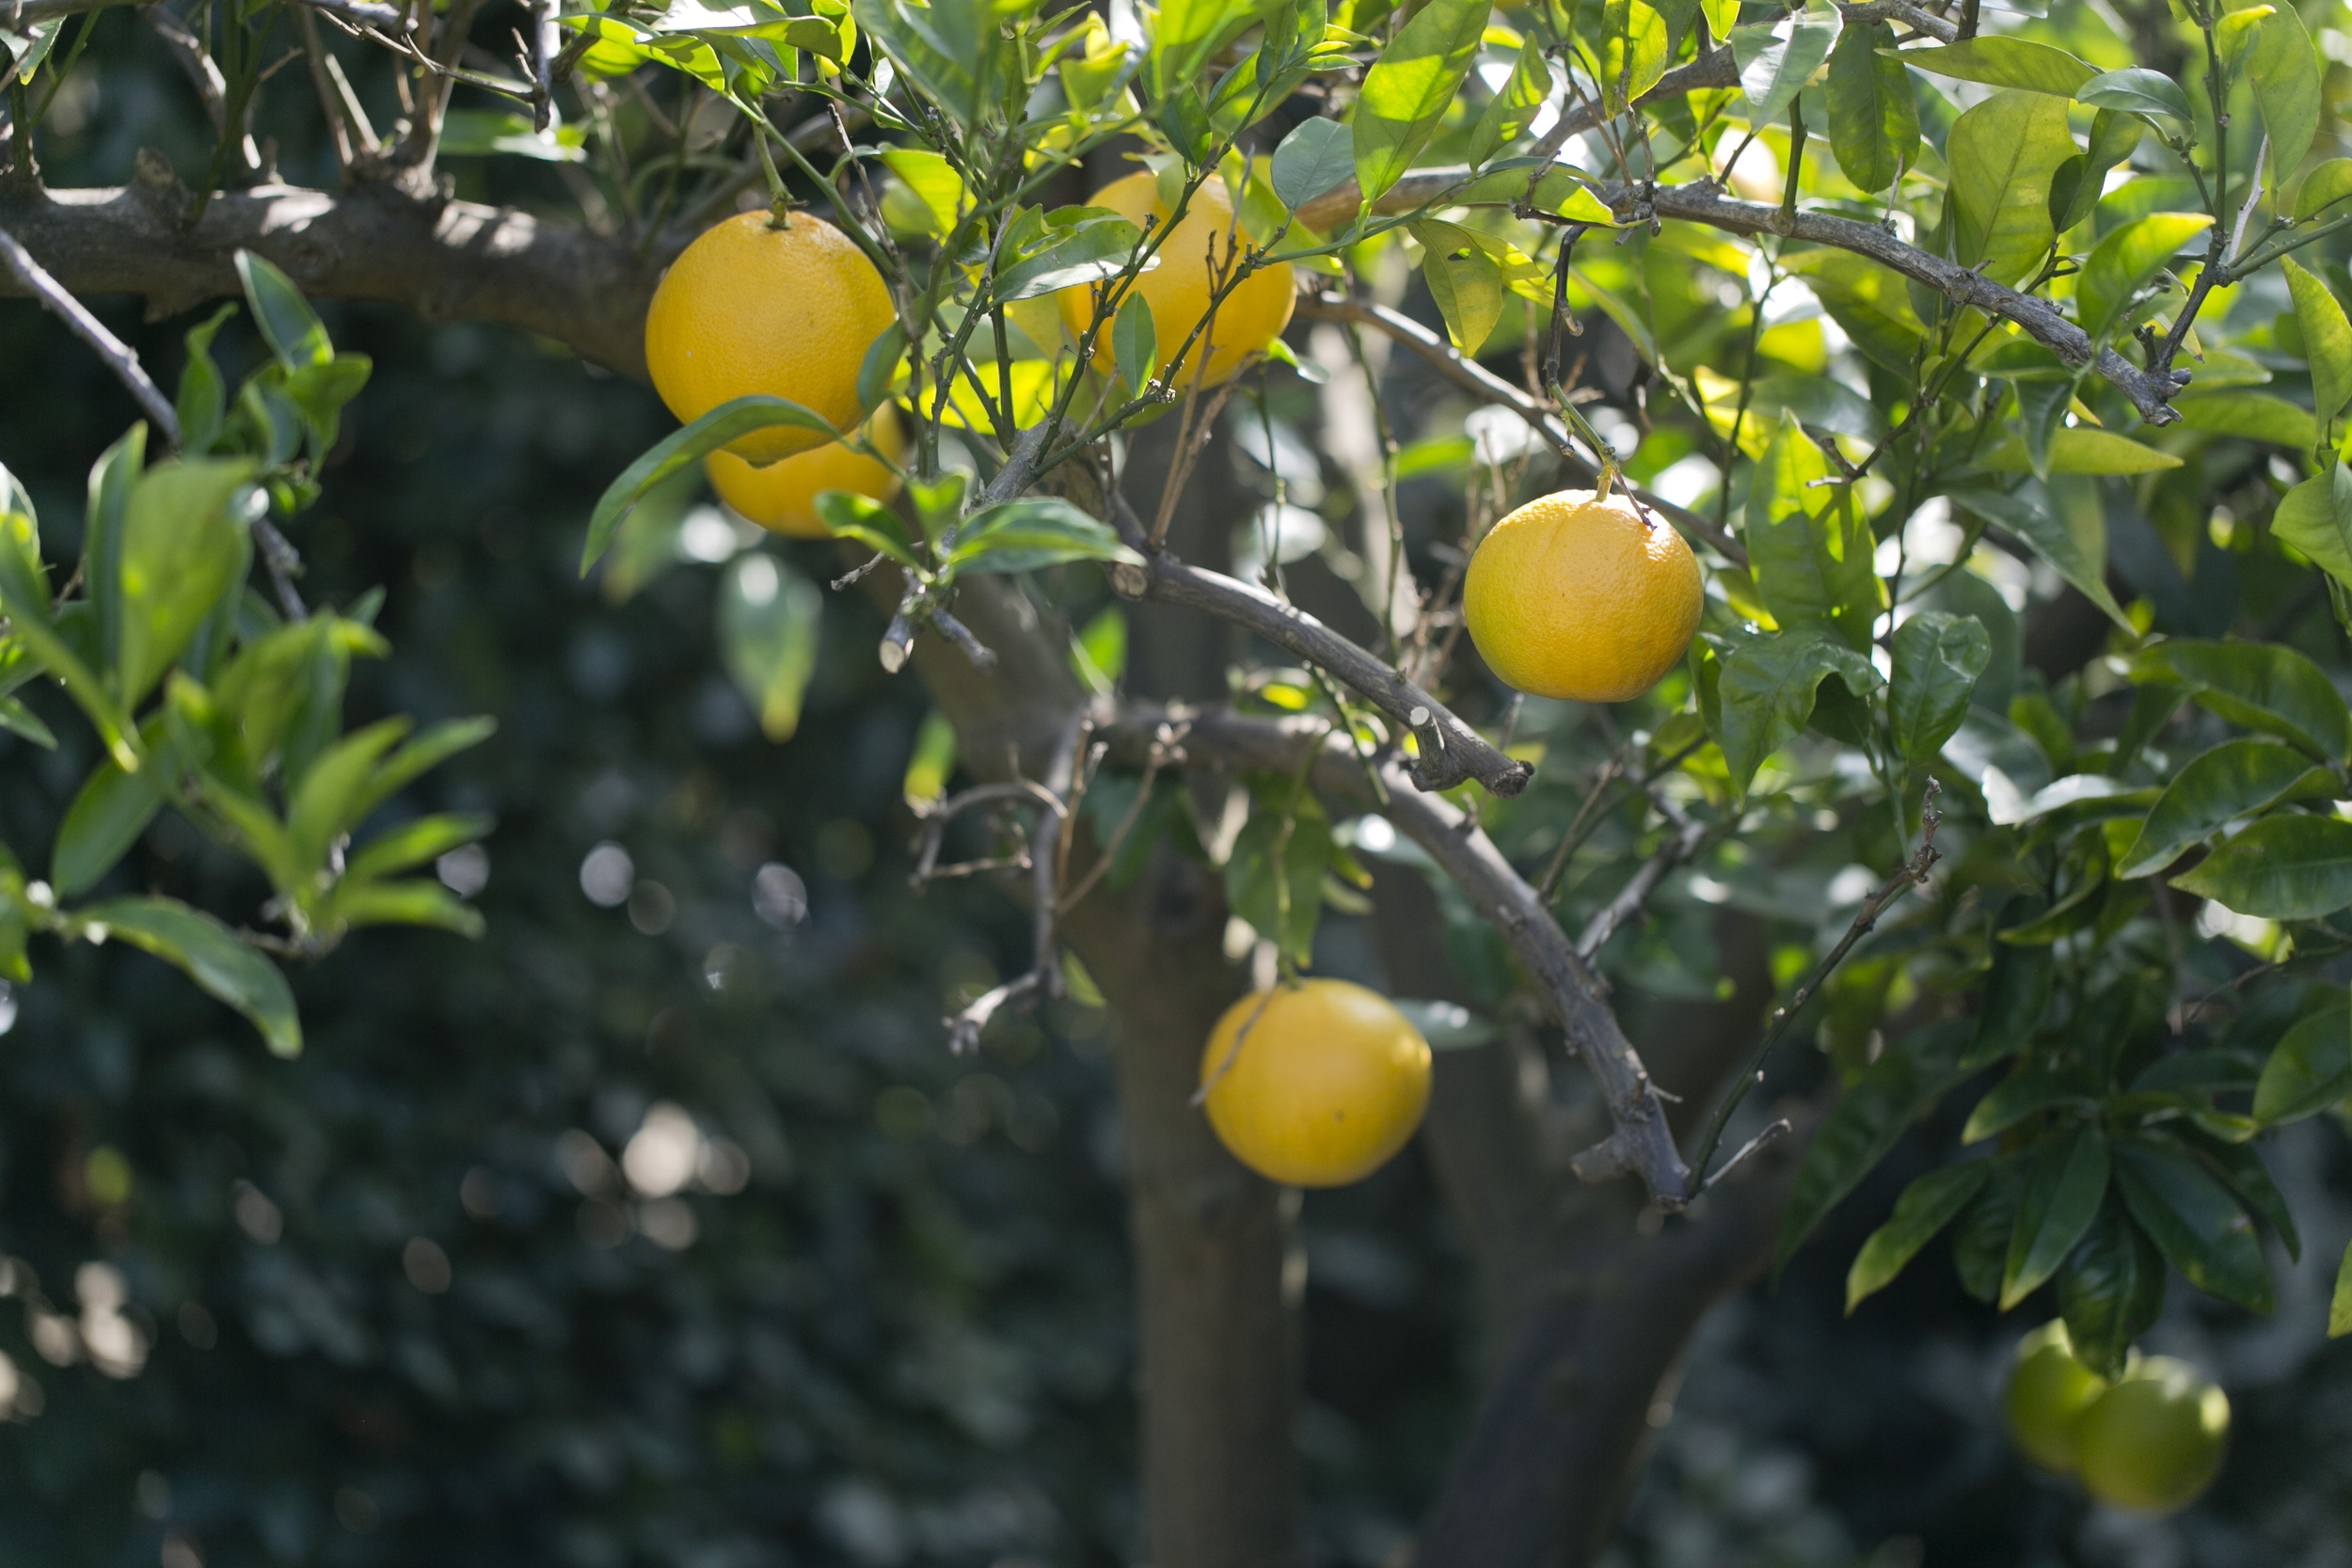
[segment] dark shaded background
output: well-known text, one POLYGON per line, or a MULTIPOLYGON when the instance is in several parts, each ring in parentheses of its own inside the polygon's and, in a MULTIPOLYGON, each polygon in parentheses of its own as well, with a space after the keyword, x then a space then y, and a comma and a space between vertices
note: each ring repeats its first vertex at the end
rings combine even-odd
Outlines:
MULTIPOLYGON (((711 569, 682 565, 618 607, 574 576, 592 499, 669 420, 650 393, 508 334, 329 309, 335 337, 377 360, 317 510, 299 526, 310 596, 342 604, 382 583, 393 659, 356 673, 351 716, 497 714, 499 736, 426 781, 408 806, 491 810, 485 940, 371 931, 299 978, 310 1052, 289 1065, 159 964, 115 950, 40 951, 0 1048, 0 1345, 26 1381, 0 1434, 0 1564, 1105 1564, 1129 1560, 1136 1535, 1132 1333, 1104 1016, 1073 1004, 997 1026, 976 1062, 945 1053, 940 1012, 1020 963, 1026 922, 985 884, 909 893, 899 779, 926 702, 871 658, 881 621, 854 595, 828 599, 824 661, 799 736, 769 745, 720 672, 710 635, 711 569), (648 1218, 573 1133, 617 1158, 655 1101, 674 1101, 749 1161, 742 1190, 685 1194, 696 1238, 678 1249, 674 1209, 648 1218), (105 1315, 97 1262, 126 1281, 138 1366, 56 1365, 56 1316, 105 1315), (622 909, 583 895, 581 861, 602 842, 627 849, 638 884, 622 909), (805 913, 774 897, 754 898, 763 866, 800 878, 805 913)), ((1839 1316, 1845 1261, 1925 1156, 1899 1156, 1837 1215, 1775 1293, 1757 1289, 1715 1317, 1654 1416, 1658 1445, 1613 1561, 1650 1565, 2341 1562, 2346 1544, 2347 1353, 2320 1347, 2328 1269, 2352 1228, 2335 1130, 2306 1125, 2279 1168, 2310 1247, 2275 1323, 2249 1325, 2178 1287, 2153 1346, 2193 1353, 2232 1387, 2237 1455, 2212 1502, 2171 1526, 2133 1526, 2022 1471, 1992 1423, 1999 1357, 2019 1331, 1960 1297, 1940 1251, 1849 1323, 1839 1316)), ((1308 1480, 1317 1562, 1390 1562, 1442 1471, 1478 1370, 1462 1254, 1412 1154, 1359 1188, 1305 1200, 1308 1480)), ((77 535, 82 474, 135 411, 102 368, 27 302, 0 302, 0 458, 29 483, 57 555, 77 535)), ((56 184, 119 181, 139 144, 198 167, 198 125, 161 53, 127 12, 111 14, 47 150, 56 184)), ((93 749, 64 722, 56 755, 0 736, 0 835, 36 866, 93 749)), ((167 821, 117 879, 249 911, 260 884, 167 821)), ((119 301, 106 314, 169 377, 185 321, 146 325, 119 301)), ((1333 916, 1325 967, 1378 981, 1364 932, 1333 916)), ((1406 493, 1417 544, 1456 525, 1459 502, 1430 484, 1406 493)), ((500 168, 500 195, 553 191, 545 170, 500 168)), ((821 546, 791 546, 812 576, 833 564, 821 546)), ((1398 407, 1433 406, 1401 368, 1398 407)), ((300 120, 274 127, 288 150, 312 145, 300 120)), ((290 150, 289 177, 332 183, 290 150)))

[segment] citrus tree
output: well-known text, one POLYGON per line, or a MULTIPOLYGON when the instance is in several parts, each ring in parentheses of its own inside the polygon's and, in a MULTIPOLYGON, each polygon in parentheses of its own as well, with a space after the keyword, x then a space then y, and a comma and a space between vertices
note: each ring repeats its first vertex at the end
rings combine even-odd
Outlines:
POLYGON ((2339 636, 2352 582, 2352 331, 2339 295, 2352 160, 2332 158, 2324 17, 2287 4, 1984 13, 1970 4, 1248 5, 1214 0, 1091 9, 873 0, 579 9, 312 0, 138 13, 183 63, 217 135, 200 171, 140 154, 120 190, 44 190, 41 129, 105 9, 84 0, 27 0, 8 14, 8 270, 107 358, 150 413, 94 476, 79 562, 44 559, 28 504, 11 499, 0 576, 11 729, 45 738, 34 681, 55 680, 109 749, 38 871, 0 873, 0 956, 23 982, 24 937, 123 938, 176 960, 288 1049, 299 1038, 276 970, 371 920, 470 923, 417 868, 488 826, 441 817, 364 832, 406 781, 480 729, 337 731, 342 661, 377 652, 367 610, 300 603, 300 517, 365 368, 335 354, 301 296, 369 299, 525 329, 656 387, 682 428, 616 471, 580 542, 614 594, 676 559, 682 509, 703 472, 743 517, 833 543, 729 549, 719 618, 729 667, 776 740, 792 734, 832 586, 874 607, 884 669, 912 669, 937 706, 907 770, 920 879, 1000 873, 1033 918, 1029 961, 946 1021, 941 1048, 972 1050, 1005 1011, 1073 993, 1116 1014, 1142 1365, 1148 1560, 1164 1566, 1294 1558, 1295 1366, 1284 1180, 1344 1180, 1420 1123, 1487 1299, 1491 1379, 1416 1551, 1423 1563, 1581 1560, 1600 1547, 1670 1370, 1708 1303, 1798 1247, 1931 1109, 1964 1096, 1963 1129, 1851 1261, 1857 1308, 1946 1231, 1962 1284, 1990 1307, 2058 1312, 2078 1370, 2217 1432, 2201 1389, 2124 1374, 2169 1281, 2260 1314, 2298 1231, 2264 1162, 2265 1134, 2352 1091, 2352 1019, 2337 972, 2352 895, 2339 636), (156 899, 87 895, 166 804, 204 825, 267 875, 266 934, 156 899), (275 356, 230 398, 196 327, 173 401, 73 297, 127 290, 164 312, 242 292, 275 356), (1322 915, 1374 911, 1397 997, 1351 1015, 1317 974, 1322 915), (322 189, 280 182, 266 105, 317 146, 322 189), (1291 1114, 1370 1107, 1380 1136, 1330 1148, 1291 1114), (1422 362, 1446 401, 1397 404, 1399 356, 1422 362))

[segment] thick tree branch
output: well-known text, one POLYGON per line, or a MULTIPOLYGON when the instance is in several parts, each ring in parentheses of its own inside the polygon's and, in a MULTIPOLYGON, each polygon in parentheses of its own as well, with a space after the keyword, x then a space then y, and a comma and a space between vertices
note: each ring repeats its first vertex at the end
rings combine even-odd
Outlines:
MULTIPOLYGON (((1570 446, 1568 430, 1544 404, 1452 348, 1437 332, 1388 307, 1327 292, 1301 297, 1295 314, 1306 318, 1348 322, 1375 329, 1405 346, 1462 388, 1511 409, 1548 438, 1563 459, 1577 467, 1587 483, 1593 480, 1597 467, 1570 446)), ((1703 541, 1734 564, 1746 569, 1749 560, 1743 546, 1710 520, 1661 499, 1620 477, 1618 485, 1692 537, 1703 541)))
POLYGON ((1596 1079, 1615 1131, 1602 1144, 1577 1156, 1572 1165, 1581 1180, 1598 1182, 1625 1173, 1640 1176, 1657 1206, 1672 1213, 1687 1206, 1690 1181, 1650 1077, 1606 1002, 1603 988, 1531 888, 1475 823, 1440 796, 1423 793, 1393 756, 1376 765, 1389 800, 1376 801, 1359 753, 1322 718, 1257 720, 1216 710, 1152 710, 1128 716, 1103 735, 1131 765, 1141 766, 1150 740, 1163 723, 1187 723, 1185 748, 1190 761, 1248 769, 1295 769, 1312 749, 1317 787, 1372 805, 1428 854, 1501 935, 1528 972, 1543 1003, 1596 1079))

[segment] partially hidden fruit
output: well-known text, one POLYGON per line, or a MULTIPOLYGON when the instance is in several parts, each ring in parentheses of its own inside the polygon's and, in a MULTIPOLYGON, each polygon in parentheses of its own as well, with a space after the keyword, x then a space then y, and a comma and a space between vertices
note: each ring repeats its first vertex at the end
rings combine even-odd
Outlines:
POLYGON ((1662 518, 1639 515, 1621 490, 1603 499, 1591 491, 1563 491, 1536 499, 1502 518, 1477 546, 1464 583, 1464 614, 1481 657, 1503 682, 1530 694, 1595 703, 1622 702, 1645 692, 1681 658, 1698 625, 1704 598, 1698 564, 1686 544, 1662 518))
POLYGON ((1200 1063, 1208 1119, 1219 1139, 1244 1164, 1275 1181, 1296 1186, 1333 1187, 1361 1180, 1407 1143, 1424 1114, 1430 1088, 1431 1056, 1428 1045, 1410 1021, 1381 995, 1349 982, 1317 979, 1286 985, 1239 1000, 1217 1020, 1200 1063))
MULTIPOLYGON (((838 441, 783 459, 762 468, 723 450, 705 457, 705 472, 721 499, 747 520, 780 535, 805 538, 828 537, 830 531, 815 508, 815 497, 829 490, 850 491, 887 504, 901 485, 898 472, 882 462, 838 441)), ((878 451, 896 463, 905 451, 905 434, 892 404, 885 403, 876 410, 866 427, 866 437, 878 451)))
POLYGON ((2090 1404, 2077 1424, 2081 1484, 2094 1497, 2113 1506, 2154 1516, 2172 1513, 2193 1502, 2209 1485, 2221 1466, 2230 1418, 2228 1396, 2186 1363, 2159 1355, 2140 1361, 2090 1404))
MULTIPOLYGON (((862 418, 856 381, 868 347, 896 320, 891 297, 881 275, 846 234, 815 215, 797 212, 782 224, 763 211, 738 214, 701 234, 673 262, 658 287, 645 318, 647 369, 658 392, 675 416, 687 422, 737 397, 761 393, 797 402, 831 423, 836 432, 850 430, 862 418)), ((793 426, 774 426, 739 437, 725 449, 754 462, 772 461, 825 443, 824 435, 793 426)))
MULTIPOLYGON (((1221 274, 1250 242, 1234 222, 1230 198, 1221 178, 1204 180, 1186 205, 1185 214, 1155 251, 1158 265, 1137 276, 1131 292, 1144 299, 1152 318, 1157 355, 1156 372, 1165 376, 1176 353, 1207 310, 1212 290, 1211 257, 1221 274)), ((1224 383, 1252 356, 1262 353, 1288 324, 1295 301, 1294 272, 1289 263, 1275 263, 1246 277, 1223 300, 1209 329, 1193 347, 1174 379, 1178 391, 1192 387, 1197 373, 1203 388, 1224 383)), ((1158 198, 1155 176, 1147 169, 1116 181, 1096 193, 1088 204, 1111 210, 1141 228, 1149 219, 1164 225, 1169 214, 1158 198)), ((1094 315, 1094 284, 1067 288, 1058 294, 1062 319, 1073 338, 1082 335, 1094 315)), ((1112 334, 1107 321, 1097 336, 1092 357, 1096 368, 1106 372, 1115 368, 1112 334)))
POLYGON ((2078 1427, 2084 1411, 2108 1387, 2106 1382, 2075 1359, 2063 1320, 2053 1320, 2022 1339, 2013 1357, 2003 1398, 2003 1413, 2010 1434, 2021 1451, 2035 1465, 2058 1474, 2074 1474, 2079 1461, 2078 1427))

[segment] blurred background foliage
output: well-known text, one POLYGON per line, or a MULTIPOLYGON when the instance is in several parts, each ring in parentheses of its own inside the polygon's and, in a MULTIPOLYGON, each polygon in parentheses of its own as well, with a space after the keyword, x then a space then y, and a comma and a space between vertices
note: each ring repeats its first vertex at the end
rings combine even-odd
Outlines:
MULTIPOLYGON (((940 1013, 1020 965, 1026 922, 995 888, 966 882, 909 894, 901 781, 926 704, 869 657, 881 622, 856 595, 828 595, 819 670, 796 737, 770 744, 714 647, 715 569, 687 562, 622 601, 575 579, 581 520, 610 475, 669 425, 651 393, 509 335, 329 308, 334 337, 377 364, 302 534, 310 596, 342 605, 382 583, 393 658, 355 672, 351 716, 497 714, 499 736, 429 779, 412 806, 496 813, 486 849, 442 867, 488 916, 485 939, 373 932, 297 977, 310 1049, 286 1064, 160 964, 112 948, 47 953, 40 984, 0 1000, 0 1138, 1 1564, 545 1563, 553 1565, 1107 1564, 1134 1560, 1134 1356, 1106 1015, 1075 1003, 996 1026, 977 1061, 944 1052, 940 1013)), ((2208 1503, 2161 1526, 2088 1512, 2076 1493, 2029 1476, 1996 1431, 1993 1390, 2018 1323, 1992 1320, 1940 1266, 1915 1269, 1850 1322, 1841 1316, 1846 1260, 1903 1183, 1953 1138, 1954 1109, 1838 1212, 1782 1280, 1719 1311, 1652 1412, 1656 1457, 1639 1483, 1612 1566, 2342 1562, 2352 1550, 2350 1353, 2322 1340, 2328 1267, 2352 1231, 2342 1137, 2323 1122, 2290 1129, 2275 1164, 2314 1259, 2281 1273, 2281 1310, 2260 1324, 2178 1289, 2149 1349, 2192 1354, 2236 1401, 2235 1457, 2208 1503)), ((1396 1560, 1466 1418, 1480 1368, 1461 1249, 1417 1157, 1354 1189, 1307 1197, 1300 1217, 1308 1401, 1301 1428, 1315 1560, 1372 1568, 1396 1560)), ((135 412, 104 370, 27 304, 0 311, 0 448, 70 556, 86 468, 135 412)), ((154 38, 113 11, 50 116, 46 174, 57 185, 119 182, 142 145, 196 167, 205 129, 154 38)), ((2117 531, 2117 569, 2173 630, 2275 616, 2292 585, 2240 586, 2229 553, 2175 523, 2259 461, 2244 443, 2212 446, 2117 531)), ((1400 356, 1387 378, 1408 447, 1405 534, 1433 578, 1462 522, 1463 406, 1400 356)), ((1684 898, 1609 956, 1650 1000, 1708 993, 1726 922, 1787 919, 1765 889, 1712 914, 1684 898)), ((0 838, 38 847, 92 759, 82 738, 49 755, 0 736, 0 838)), ((194 835, 167 819, 116 879, 234 908, 258 895, 194 835)), ((1702 322, 1701 270, 1657 245, 1593 270, 1702 322)), ((1347 515, 1345 457, 1275 443, 1290 502, 1347 515)), ((301 95, 281 94, 262 124, 289 178, 332 184, 301 95)), ((464 196, 564 198, 562 166, 454 158, 464 196)), ((1342 619, 1362 565, 1337 546, 1292 566, 1300 601, 1342 619)), ((1382 982, 1366 922, 1333 911, 1319 936, 1320 970, 1382 982)), ((1631 431, 1633 356, 1599 323, 1585 342, 1616 427, 1631 431)), ((1273 493, 1265 465, 1239 455, 1203 470, 1204 506, 1273 493)), ((167 376, 186 321, 145 325, 119 303, 106 315, 167 376)), ((1521 736, 1596 747, 1568 709, 1531 704, 1521 736)), ((1574 810, 1566 774, 1517 807, 1528 827, 1574 810)), ((1814 369, 1820 327, 1801 320, 1762 348, 1814 369)), ((1635 465, 1648 478, 1692 447, 1661 429, 1635 465)), ((1851 848, 1828 839, 1800 874, 1825 887, 1851 848)), ((1313 395, 1290 380, 1276 410, 1311 426, 1313 395)), ((809 577, 834 568, 823 547, 791 546, 809 577)), ((259 352, 242 323, 223 336, 225 358, 259 352)), ((1454 962, 1476 990, 1479 951, 1457 942, 1454 962)), ((1787 1087, 1827 1070, 1798 1052, 1787 1087)))

